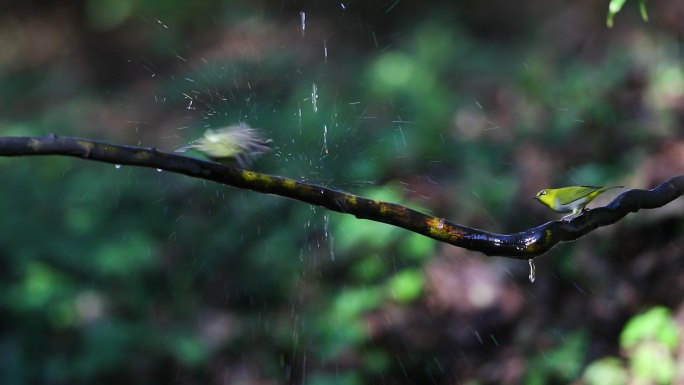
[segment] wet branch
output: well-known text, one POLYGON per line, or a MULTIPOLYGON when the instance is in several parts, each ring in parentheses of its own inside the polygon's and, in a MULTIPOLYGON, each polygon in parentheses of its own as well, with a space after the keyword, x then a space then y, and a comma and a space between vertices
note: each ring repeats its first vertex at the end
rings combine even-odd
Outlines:
POLYGON ((152 148, 118 145, 85 139, 51 135, 44 137, 0 137, 0 156, 63 155, 121 165, 128 165, 160 169, 250 190, 278 195, 354 216, 358 218, 372 220, 404 228, 409 230, 449 244, 490 255, 497 255, 520 259, 527 259, 544 254, 559 243, 573 241, 599 227, 613 224, 631 212, 661 207, 684 194, 684 176, 677 176, 650 190, 635 189, 624 192, 608 205, 587 211, 569 221, 553 221, 515 234, 497 234, 456 224, 445 219, 430 216, 400 205, 365 198, 330 188, 278 176, 274 176, 231 167, 171 153, 162 152, 152 148))

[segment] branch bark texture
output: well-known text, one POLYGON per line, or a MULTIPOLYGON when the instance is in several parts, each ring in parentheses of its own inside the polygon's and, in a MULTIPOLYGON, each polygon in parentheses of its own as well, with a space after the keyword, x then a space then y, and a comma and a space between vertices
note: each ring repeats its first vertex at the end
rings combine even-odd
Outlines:
POLYGON ((606 206, 589 210, 569 221, 552 221, 527 230, 512 234, 497 234, 457 224, 445 219, 431 216, 397 204, 368 199, 338 190, 297 180, 229 167, 220 164, 149 148, 120 145, 86 139, 50 135, 43 137, 0 137, 0 156, 62 155, 121 165, 127 165, 160 169, 254 191, 278 195, 343 213, 404 228, 442 242, 491 255, 497 255, 520 259, 529 259, 544 254, 559 243, 573 241, 599 227, 613 224, 631 212, 661 207, 684 194, 684 176, 677 176, 650 190, 635 189, 624 192, 606 206))

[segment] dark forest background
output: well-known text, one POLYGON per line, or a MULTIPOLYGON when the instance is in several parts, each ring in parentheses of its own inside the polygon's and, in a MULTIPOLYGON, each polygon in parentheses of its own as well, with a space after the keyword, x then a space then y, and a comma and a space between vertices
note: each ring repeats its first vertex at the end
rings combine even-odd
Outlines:
MULTIPOLYGON (((398 228, 333 213, 298 202, 162 172, 58 157, 0 158, 0 381, 4 384, 418 384, 684 384, 684 243, 683 200, 636 214, 536 259, 537 281, 529 283, 527 261, 488 257, 434 241, 398 228)), ((530 199, 541 188, 580 184, 616 184, 645 189, 684 172, 684 3, 677 0, 647 1, 650 22, 641 21, 636 1, 628 1, 610 29, 606 27, 608 1, 216 1, 90 0, 2 2, 0 15, 0 135, 68 135, 171 150, 202 135, 206 129, 244 122, 273 140, 274 150, 251 166, 254 170, 303 180, 409 206, 474 227, 497 232, 517 232, 559 217, 530 199)), ((594 205, 606 204, 615 194, 606 193, 594 205)))

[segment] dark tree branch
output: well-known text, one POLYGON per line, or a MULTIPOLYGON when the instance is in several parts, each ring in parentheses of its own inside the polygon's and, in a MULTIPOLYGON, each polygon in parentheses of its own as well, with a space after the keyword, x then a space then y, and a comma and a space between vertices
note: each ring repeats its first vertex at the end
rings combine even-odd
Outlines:
POLYGON ((139 166, 160 169, 250 190, 278 195, 354 216, 398 226, 446 243, 491 255, 498 255, 521 259, 529 259, 543 254, 559 243, 573 241, 599 227, 613 224, 631 212, 660 207, 684 194, 684 176, 677 176, 650 190, 633 189, 623 193, 606 206, 589 210, 569 221, 554 221, 520 232, 506 235, 492 233, 460 225, 441 218, 430 216, 400 205, 367 199, 338 190, 277 176, 273 176, 231 167, 171 153, 161 152, 153 148, 118 145, 78 138, 50 136, 43 137, 0 137, 0 156, 57 155, 77 157, 115 164, 139 166))

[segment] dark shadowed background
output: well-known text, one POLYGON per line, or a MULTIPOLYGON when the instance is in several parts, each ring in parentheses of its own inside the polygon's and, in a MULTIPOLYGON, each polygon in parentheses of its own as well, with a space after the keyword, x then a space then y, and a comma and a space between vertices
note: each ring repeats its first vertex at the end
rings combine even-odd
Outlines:
MULTIPOLYGON (((162 172, 61 157, 0 158, 0 381, 4 384, 471 384, 621 384, 630 381, 664 384, 684 380, 684 250, 684 205, 681 199, 657 210, 640 212, 536 259, 536 282, 529 283, 527 261, 486 257, 395 228, 334 213, 298 202, 162 172)), ((560 217, 530 199, 542 188, 578 184, 616 184, 645 189, 684 172, 684 5, 680 0, 648 1, 649 23, 641 21, 636 0, 628 0, 611 30, 606 27, 608 1, 219 1, 90 0, 17 2, 0 4, 0 135, 68 135, 171 150, 198 137, 207 129, 244 122, 273 140, 274 150, 251 165, 254 170, 309 181, 408 206, 470 226, 498 232, 515 232, 560 217)), ((598 198, 596 204, 606 203, 620 191, 598 198)))

